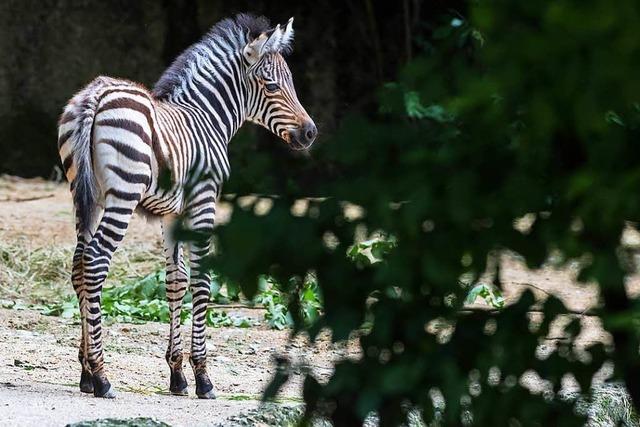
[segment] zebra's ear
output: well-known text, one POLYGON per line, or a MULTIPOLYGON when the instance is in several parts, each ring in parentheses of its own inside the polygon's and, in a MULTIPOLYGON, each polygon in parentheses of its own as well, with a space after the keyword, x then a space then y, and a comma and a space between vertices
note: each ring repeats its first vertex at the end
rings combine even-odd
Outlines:
POLYGON ((267 33, 263 33, 251 41, 245 46, 243 50, 243 54, 246 59, 250 64, 254 64, 261 57, 265 50, 264 49, 266 43, 270 38, 267 33))
POLYGON ((292 48, 292 44, 294 35, 293 24, 294 19, 292 16, 288 21, 286 26, 283 32, 282 38, 280 42, 279 51, 284 53, 288 53, 292 48))
POLYGON ((291 45, 293 38, 293 17, 291 17, 284 29, 279 24, 272 30, 265 32, 247 44, 243 51, 244 56, 250 64, 256 63, 261 56, 268 52, 279 52, 286 53, 291 50, 291 45))
POLYGON ((265 52, 274 52, 287 53, 291 49, 291 45, 293 38, 293 17, 291 17, 284 28, 278 24, 269 37, 263 48, 265 52))

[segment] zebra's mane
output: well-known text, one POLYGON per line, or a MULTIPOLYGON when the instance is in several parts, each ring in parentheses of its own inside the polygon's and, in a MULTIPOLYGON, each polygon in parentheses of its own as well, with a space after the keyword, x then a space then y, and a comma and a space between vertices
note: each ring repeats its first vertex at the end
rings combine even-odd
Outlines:
POLYGON ((226 51, 230 48, 234 50, 242 48, 248 42, 247 35, 251 39, 258 37, 261 33, 269 31, 270 27, 269 20, 263 16, 258 17, 250 14, 239 14, 234 17, 224 19, 215 24, 203 38, 188 48, 174 60, 172 64, 168 67, 154 86, 152 93, 156 98, 163 99, 170 97, 185 80, 190 72, 192 66, 203 60, 202 51, 211 52, 210 46, 219 46, 221 51, 226 51))

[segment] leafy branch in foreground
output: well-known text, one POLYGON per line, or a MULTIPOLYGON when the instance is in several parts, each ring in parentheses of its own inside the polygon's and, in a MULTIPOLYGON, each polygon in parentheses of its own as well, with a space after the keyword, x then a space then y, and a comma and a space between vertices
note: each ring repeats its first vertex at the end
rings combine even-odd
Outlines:
MULTIPOLYGON (((606 359, 614 362, 614 379, 623 380, 635 405, 640 405, 640 340, 636 320, 640 304, 626 293, 625 283, 636 270, 635 260, 619 242, 626 223, 640 218, 638 159, 640 155, 640 81, 635 77, 640 66, 640 9, 636 1, 623 0, 614 7, 604 0, 588 0, 585 4, 569 0, 516 2, 502 0, 495 2, 464 2, 466 13, 451 12, 427 18, 415 29, 424 49, 400 71, 396 84, 380 88, 381 114, 346 113, 339 128, 313 152, 315 180, 298 180, 292 168, 267 168, 283 186, 262 192, 276 195, 267 213, 234 197, 232 219, 216 231, 220 251, 212 261, 227 278, 241 284, 246 296, 258 293, 257 276, 267 274, 279 283, 314 272, 325 302, 321 316, 309 327, 291 310, 295 330, 306 330, 313 340, 322 329, 329 329, 334 342, 356 337, 361 357, 338 360, 329 379, 306 375, 304 387, 307 420, 317 413, 325 414, 337 425, 360 425, 375 411, 382 426, 401 425, 413 408, 444 426, 549 425, 577 426, 585 424, 585 414, 576 411, 576 403, 561 399, 565 378, 574 378, 582 394, 588 395, 595 375, 606 359), (616 348, 576 342, 582 326, 579 321, 570 322, 548 356, 539 357, 540 343, 549 337, 551 322, 568 312, 560 300, 550 297, 541 303, 528 290, 513 304, 498 310, 461 311, 470 285, 478 282, 488 269, 489 254, 512 250, 532 268, 540 267, 553 254, 560 254, 564 263, 580 259, 577 281, 597 283, 603 301, 597 311, 616 348), (369 236, 381 229, 398 243, 379 263, 355 252, 355 264, 345 257, 357 236, 369 236), (521 380, 533 373, 546 388, 540 394, 521 380), (542 312, 542 324, 532 326, 528 314, 534 307, 542 312), (344 214, 344 203, 360 206, 363 213, 356 217, 344 214), (526 230, 514 228, 514 220, 528 216, 533 220, 526 230), (308 198, 305 211, 295 209, 298 200, 308 198), (446 335, 433 325, 439 323, 451 325, 446 335)), ((495 289, 479 284, 469 298, 488 297, 490 304, 501 305, 495 289)), ((291 372, 285 365, 267 391, 275 394, 291 372)))

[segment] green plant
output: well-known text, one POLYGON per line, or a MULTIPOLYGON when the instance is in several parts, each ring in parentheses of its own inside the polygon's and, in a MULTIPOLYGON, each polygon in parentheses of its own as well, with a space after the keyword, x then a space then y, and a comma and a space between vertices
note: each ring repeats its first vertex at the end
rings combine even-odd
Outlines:
POLYGON ((51 303, 43 305, 40 309, 43 314, 49 316, 58 316, 66 319, 75 318, 79 318, 79 310, 77 300, 67 299, 63 301, 58 303, 51 303))
POLYGON ((387 236, 382 235, 380 236, 353 244, 347 251, 348 258, 360 266, 364 266, 374 264, 383 261, 385 256, 389 254, 397 245, 397 240, 392 236, 387 237, 387 236))
MULTIPOLYGON (((164 285, 165 275, 164 270, 160 271, 152 273, 137 281, 105 288, 102 294, 102 309, 103 315, 116 321, 125 322, 158 321, 169 322, 169 308, 166 302, 164 285)), ((183 318, 187 316, 188 312, 184 312, 183 318)))
MULTIPOLYGON (((105 288, 102 294, 102 313, 105 318, 118 322, 139 323, 150 321, 169 322, 170 316, 168 304, 166 300, 165 281, 165 270, 160 270, 135 281, 105 288)), ((74 296, 61 301, 33 307, 40 309, 45 314, 69 318, 73 317, 79 318, 77 300, 74 296)), ((252 321, 245 317, 231 316, 224 312, 212 309, 208 309, 206 317, 207 325, 215 327, 231 326, 240 327, 248 327, 253 325, 252 321)), ((187 291, 180 317, 183 322, 189 320, 191 315, 191 294, 187 291)), ((215 295, 225 299, 216 281, 212 286, 215 290, 215 295)))
POLYGON ((266 310, 265 318, 268 322, 269 326, 280 330, 294 325, 294 318, 291 310, 296 310, 306 326, 316 321, 322 308, 322 304, 319 287, 314 275, 309 274, 305 279, 300 286, 296 286, 298 282, 294 279, 289 281, 289 286, 295 291, 288 291, 284 286, 268 276, 261 276, 259 279, 258 292, 254 299, 255 302, 264 306, 266 310))
POLYGON ((249 319, 245 317, 229 316, 226 312, 209 309, 206 315, 206 319, 207 325, 218 328, 221 327, 228 327, 232 326, 235 327, 246 328, 254 326, 254 322, 249 319))
POLYGON ((482 283, 478 283, 470 289, 465 300, 465 304, 473 304, 478 298, 482 298, 488 305, 496 309, 500 309, 504 308, 504 299, 500 290, 494 286, 482 283))

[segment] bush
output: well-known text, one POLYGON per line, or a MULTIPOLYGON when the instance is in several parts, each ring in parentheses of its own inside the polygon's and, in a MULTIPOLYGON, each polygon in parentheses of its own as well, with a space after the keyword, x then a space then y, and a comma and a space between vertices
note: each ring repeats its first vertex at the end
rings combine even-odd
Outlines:
MULTIPOLYGON (((625 381, 636 407, 640 402, 637 306, 625 293, 624 278, 634 270, 630 251, 619 243, 626 221, 635 221, 640 211, 639 134, 640 66, 639 5, 631 0, 611 4, 604 1, 473 2, 468 20, 457 14, 441 17, 441 28, 419 35, 424 51, 405 66, 395 83, 380 88, 380 113, 374 116, 347 114, 336 134, 319 142, 313 162, 326 166, 313 186, 281 188, 267 213, 231 196, 236 205, 231 221, 216 231, 219 251, 213 263, 224 275, 241 284, 246 295, 256 294, 259 275, 268 274, 280 283, 300 282, 313 271, 324 296, 324 312, 308 328, 298 310, 291 311, 296 330, 306 329, 313 339, 322 328, 329 328, 336 342, 356 335, 363 352, 361 359, 340 360, 328 382, 320 382, 308 373, 304 386, 307 417, 319 412, 328 415, 336 425, 358 425, 374 410, 383 426, 400 424, 415 407, 440 425, 583 425, 571 402, 557 398, 563 376, 573 375, 584 393, 606 357, 614 360, 616 377, 625 381), (487 269, 489 255, 507 249, 520 254, 532 268, 539 266, 554 252, 565 262, 579 260, 581 280, 594 280, 601 287, 602 305, 597 311, 614 339, 615 351, 607 353, 600 343, 578 353, 572 343, 581 330, 577 320, 564 330, 570 339, 543 361, 535 355, 539 341, 547 335, 551 321, 567 309, 552 296, 543 305, 544 321, 532 331, 526 314, 535 300, 530 292, 499 312, 460 312, 469 288, 460 282, 474 283, 487 269), (381 235, 393 236, 397 244, 385 253, 383 263, 351 262, 346 255, 354 243, 381 235), (534 395, 517 381, 526 371, 533 371, 553 386, 550 394, 534 395), (450 337, 432 333, 433 321, 454 325, 450 337), (515 227, 513 222, 527 214, 534 219, 530 228, 515 227), (305 200, 305 209, 294 208, 300 199, 310 195, 322 197, 305 200), (346 207, 356 205, 356 215, 346 207)), ((268 393, 275 393, 288 376, 289 363, 284 360, 268 393)), ((496 286, 500 286, 499 262, 495 267, 496 286)))

